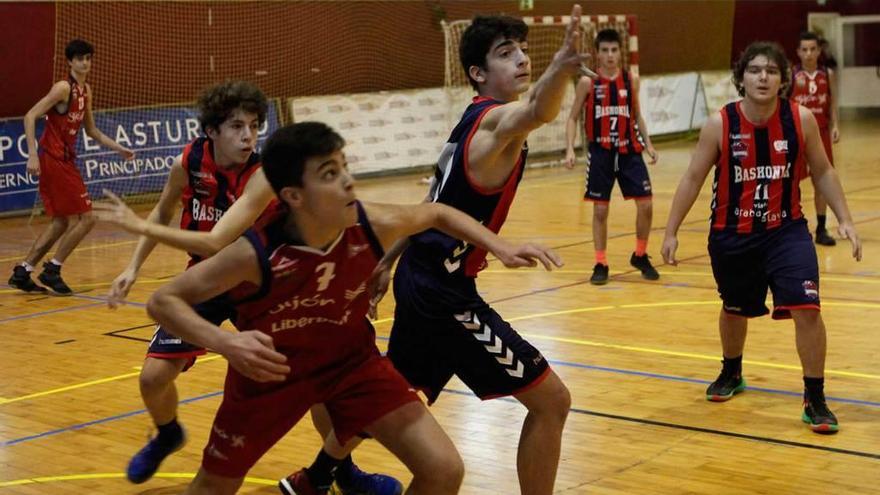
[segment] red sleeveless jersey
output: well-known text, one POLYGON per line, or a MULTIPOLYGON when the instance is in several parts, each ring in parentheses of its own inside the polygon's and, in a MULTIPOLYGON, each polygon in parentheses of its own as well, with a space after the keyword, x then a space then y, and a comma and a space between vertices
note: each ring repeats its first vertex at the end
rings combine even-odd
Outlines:
POLYGON ((818 66, 814 72, 810 73, 803 69, 800 65, 795 65, 793 71, 791 99, 810 110, 815 117, 820 128, 827 128, 830 122, 831 102, 831 90, 829 82, 828 70, 823 66, 818 66))
POLYGON ((355 366, 368 357, 379 354, 375 344, 375 332, 365 317, 370 303, 365 284, 384 253, 358 201, 358 223, 342 231, 337 239, 324 251, 291 243, 285 237, 283 229, 288 213, 285 208, 279 210, 264 226, 248 230, 245 235, 256 251, 262 274, 262 284, 255 294, 252 284, 242 284, 231 291, 238 315, 235 327, 241 330, 258 330, 272 336, 276 350, 286 355, 292 370, 289 376, 293 381, 304 374, 331 367, 355 366))
POLYGON ((799 183, 807 175, 806 162, 804 155, 804 140, 796 102, 780 98, 775 112, 765 125, 757 126, 746 120, 741 108, 741 101, 731 103, 722 108, 723 131, 719 161, 716 165, 713 187, 711 230, 749 234, 767 231, 802 217, 799 183))
MULTIPOLYGON (((187 176, 187 182, 181 198, 183 208, 180 225, 181 229, 204 232, 209 232, 216 224, 236 199, 242 195, 247 182, 261 165, 259 153, 252 153, 246 163, 227 169, 217 166, 213 157, 213 146, 210 138, 199 137, 185 147, 182 156, 182 165, 187 176)), ((190 253, 189 267, 202 259, 197 255, 190 253)))
POLYGON ((607 150, 615 150, 622 154, 631 153, 640 153, 644 147, 641 141, 641 137, 636 129, 636 123, 632 112, 637 95, 633 93, 631 77, 628 71, 622 69, 615 78, 611 79, 600 77, 593 81, 593 88, 585 103, 585 117, 584 122, 586 135, 589 142, 594 142, 607 150))
POLYGON ((88 102, 88 96, 85 86, 79 84, 71 74, 67 79, 70 86, 70 92, 65 111, 59 113, 54 105, 47 113, 45 129, 39 142, 40 151, 62 161, 73 161, 76 157, 76 151, 75 147, 76 139, 84 117, 88 102))

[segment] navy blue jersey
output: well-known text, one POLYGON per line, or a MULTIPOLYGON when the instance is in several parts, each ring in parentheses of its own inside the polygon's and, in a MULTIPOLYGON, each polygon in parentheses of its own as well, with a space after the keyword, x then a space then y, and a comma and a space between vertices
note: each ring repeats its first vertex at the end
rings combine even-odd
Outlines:
MULTIPOLYGON (((525 166, 528 150, 525 144, 508 179, 502 187, 492 190, 486 189, 473 182, 469 177, 468 146, 482 119, 489 110, 504 103, 485 97, 475 97, 471 105, 467 107, 459 123, 453 130, 442 151, 436 168, 431 190, 432 200, 455 208, 471 216, 490 230, 497 233, 505 221, 525 166)), ((434 229, 411 236, 411 245, 401 263, 416 263, 432 273, 447 274, 458 277, 475 277, 486 265, 486 251, 449 236, 434 229)))

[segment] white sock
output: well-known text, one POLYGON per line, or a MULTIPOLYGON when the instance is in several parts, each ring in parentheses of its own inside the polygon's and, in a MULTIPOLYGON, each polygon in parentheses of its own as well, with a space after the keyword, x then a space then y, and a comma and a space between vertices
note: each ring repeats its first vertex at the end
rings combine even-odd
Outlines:
POLYGON ((22 266, 27 270, 25 271, 29 272, 29 273, 34 271, 34 267, 27 262, 26 261, 19 264, 22 266))
POLYGON ((52 258, 49 262, 59 267, 61 267, 63 263, 54 258, 52 258))

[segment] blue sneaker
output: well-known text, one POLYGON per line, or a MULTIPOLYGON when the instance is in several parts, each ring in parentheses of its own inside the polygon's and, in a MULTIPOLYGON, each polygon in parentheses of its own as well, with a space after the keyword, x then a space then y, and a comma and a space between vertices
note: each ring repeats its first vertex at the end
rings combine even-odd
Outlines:
POLYGON ((371 474, 363 472, 356 465, 351 465, 351 469, 349 475, 342 478, 347 478, 348 483, 340 483, 338 473, 336 482, 334 482, 328 495, 401 495, 403 491, 403 486, 400 481, 390 476, 379 474, 371 474))
POLYGON ((152 439, 136 454, 132 458, 127 468, 126 475, 129 481, 136 484, 142 483, 150 479, 155 473, 164 459, 172 453, 182 448, 186 441, 186 435, 181 427, 181 435, 169 442, 158 442, 158 436, 152 439))

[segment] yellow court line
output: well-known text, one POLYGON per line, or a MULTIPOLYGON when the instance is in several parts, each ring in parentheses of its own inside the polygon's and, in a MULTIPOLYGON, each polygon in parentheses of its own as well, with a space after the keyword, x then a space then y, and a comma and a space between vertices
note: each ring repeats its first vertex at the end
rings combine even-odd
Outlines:
MULTIPOLYGON (((130 241, 123 241, 115 243, 101 244, 90 246, 77 247, 76 252, 88 251, 113 247, 125 245, 133 244, 138 242, 138 240, 132 240, 130 241)), ((17 261, 22 261, 27 254, 23 254, 14 257, 0 258, 0 262, 17 261)))
MULTIPOLYGON (((86 474, 79 474, 28 478, 3 482, 0 482, 0 488, 33 484, 60 482, 82 480, 109 479, 122 479, 126 478, 125 473, 88 473, 86 474)), ((177 479, 191 479, 195 477, 195 473, 157 473, 153 475, 154 478, 177 479)), ((246 483, 269 486, 275 486, 279 481, 261 478, 251 477, 244 477, 246 483)))
MULTIPOLYGON (((91 386, 138 376, 141 373, 138 371, 85 382, 75 384, 63 387, 43 391, 17 397, 6 399, 0 399, 0 405, 36 398, 91 386)), ((211 356, 199 359, 200 362, 212 361, 223 357, 218 355, 216 356, 211 356)))
MULTIPOLYGON (((653 348, 632 346, 562 337, 521 333, 524 337, 588 346, 628 351, 690 358, 704 360, 718 361, 718 356, 684 352, 653 348)), ((611 306, 603 306, 534 314, 507 319, 508 322, 512 322, 544 317, 595 311, 603 311, 617 309, 647 308, 669 306, 720 305, 719 299, 710 301, 679 301, 660 303, 648 303, 611 306)), ((825 374, 880 380, 880 375, 847 371, 826 369, 825 374)), ((800 370, 801 366, 760 361, 744 360, 746 364, 771 368, 800 370)), ((824 306, 835 306, 880 309, 880 304, 872 303, 825 302, 824 306)), ((393 317, 372 322, 376 324, 393 321, 393 317)))

